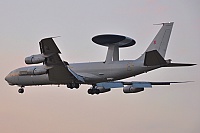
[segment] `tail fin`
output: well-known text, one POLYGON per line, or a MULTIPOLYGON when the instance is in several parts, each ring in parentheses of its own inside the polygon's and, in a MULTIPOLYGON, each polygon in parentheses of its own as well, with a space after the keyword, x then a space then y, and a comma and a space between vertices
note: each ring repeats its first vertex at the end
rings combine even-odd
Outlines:
POLYGON ((172 29, 173 25, 173 22, 169 22, 171 23, 162 23, 163 25, 162 27, 153 40, 145 52, 154 51, 152 50, 157 50, 164 59, 167 48, 168 44, 172 29))
POLYGON ((162 23, 163 25, 162 27, 153 40, 145 52, 145 53, 140 56, 137 60, 143 61, 143 65, 146 66, 152 66, 169 67, 173 67, 188 66, 192 66, 197 64, 178 63, 171 63, 171 60, 166 60, 164 59, 166 52, 168 44, 172 29, 173 25, 173 22, 169 22, 171 23, 162 23))

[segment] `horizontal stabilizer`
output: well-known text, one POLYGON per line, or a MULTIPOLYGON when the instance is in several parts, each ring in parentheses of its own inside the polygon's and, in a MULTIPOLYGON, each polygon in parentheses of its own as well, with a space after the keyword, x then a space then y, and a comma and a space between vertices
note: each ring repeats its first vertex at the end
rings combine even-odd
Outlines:
POLYGON ((164 59, 159 53, 157 50, 153 50, 151 51, 145 52, 145 56, 144 65, 147 66, 159 66, 167 64, 167 63, 164 59))
POLYGON ((178 67, 189 66, 193 66, 197 64, 192 64, 178 63, 169 63, 166 65, 162 67, 178 67))

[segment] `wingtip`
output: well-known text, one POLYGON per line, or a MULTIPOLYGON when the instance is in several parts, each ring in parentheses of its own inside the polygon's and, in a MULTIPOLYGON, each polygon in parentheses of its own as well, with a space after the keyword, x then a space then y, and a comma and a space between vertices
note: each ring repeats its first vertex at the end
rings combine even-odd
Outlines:
POLYGON ((56 36, 54 37, 50 37, 53 38, 57 38, 62 36, 56 36))
POLYGON ((198 64, 196 64, 188 64, 188 66, 194 66, 198 64))
POLYGON ((161 25, 170 24, 174 24, 174 22, 165 22, 161 23, 157 23, 152 25, 161 25))
POLYGON ((46 37, 41 40, 41 41, 47 39, 51 39, 60 37, 62 36, 54 36, 50 37, 46 37))
POLYGON ((182 82, 180 83, 187 83, 196 82, 194 81, 184 81, 182 82))

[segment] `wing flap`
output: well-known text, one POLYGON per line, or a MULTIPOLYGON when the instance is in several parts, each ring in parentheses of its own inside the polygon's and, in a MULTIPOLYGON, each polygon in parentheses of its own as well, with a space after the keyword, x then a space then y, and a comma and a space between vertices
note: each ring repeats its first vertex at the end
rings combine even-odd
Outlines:
POLYGON ((124 86, 122 82, 103 82, 101 83, 97 83, 96 86, 99 87, 104 87, 106 89, 115 88, 119 88, 124 87, 124 86))
POLYGON ((48 75, 49 73, 49 80, 59 82, 69 81, 69 82, 71 81, 72 83, 72 81, 77 79, 75 78, 74 77, 70 72, 66 70, 66 68, 61 65, 62 66, 56 65, 58 66, 52 66, 54 67, 50 69, 48 75))
POLYGON ((67 67, 69 71, 74 77, 80 81, 85 82, 83 77, 77 74, 68 67, 67 67))
POLYGON ((149 82, 132 82, 132 87, 137 88, 152 88, 152 84, 149 82))

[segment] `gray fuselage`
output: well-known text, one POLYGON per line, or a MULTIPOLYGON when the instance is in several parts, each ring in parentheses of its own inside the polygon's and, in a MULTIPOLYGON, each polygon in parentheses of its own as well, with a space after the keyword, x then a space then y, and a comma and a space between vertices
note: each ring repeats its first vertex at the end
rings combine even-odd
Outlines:
MULTIPOLYGON (((143 61, 139 60, 123 60, 121 61, 113 61, 109 63, 99 62, 79 63, 77 63, 69 64, 69 68, 79 75, 83 77, 84 77, 85 83, 79 83, 82 84, 94 84, 100 82, 105 82, 118 80, 123 79, 141 74, 142 73, 155 69, 157 67, 149 67, 143 66, 143 61)), ((49 74, 35 75, 20 75, 21 72, 27 71, 32 68, 37 68, 46 67, 43 65, 38 65, 36 66, 32 66, 19 68, 12 71, 8 76, 8 77, 12 77, 10 85, 29 86, 34 85, 38 85, 59 84, 66 84, 70 82, 71 81, 54 82, 49 80, 48 75, 49 74)))

